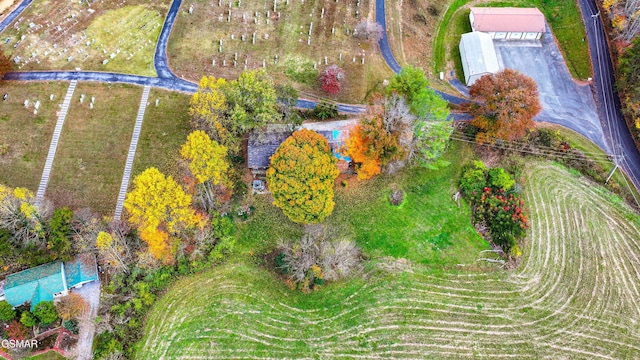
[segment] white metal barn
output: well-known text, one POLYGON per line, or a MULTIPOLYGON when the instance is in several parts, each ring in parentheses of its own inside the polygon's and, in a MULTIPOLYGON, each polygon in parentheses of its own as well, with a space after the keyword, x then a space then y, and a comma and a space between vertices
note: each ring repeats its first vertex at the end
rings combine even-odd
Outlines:
POLYGON ((476 31, 469 33, 463 34, 459 46, 463 69, 467 86, 471 86, 476 80, 485 75, 497 73, 500 69, 496 53, 491 36, 486 33, 476 31))
POLYGON ((543 14, 536 8, 520 8, 506 7, 502 8, 482 7, 471 7, 469 17, 471 25, 473 31, 479 31, 488 33, 493 39, 522 40, 535 40, 540 39, 545 30, 545 19, 543 14))

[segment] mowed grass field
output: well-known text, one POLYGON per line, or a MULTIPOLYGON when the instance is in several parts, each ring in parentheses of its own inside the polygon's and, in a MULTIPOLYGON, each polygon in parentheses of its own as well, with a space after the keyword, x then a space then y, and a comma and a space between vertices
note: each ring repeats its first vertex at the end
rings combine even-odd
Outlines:
POLYGON ((46 194, 58 206, 68 206, 73 209, 88 207, 104 215, 110 215, 114 210, 134 127, 142 91, 141 87, 129 85, 113 85, 89 83, 79 83, 75 90, 60 138, 46 194), (93 109, 89 108, 93 96, 96 100, 93 109), (85 95, 84 102, 80 103, 81 94, 85 95))
POLYGON ((35 192, 39 184, 53 132, 57 119, 57 112, 69 85, 67 82, 34 82, 30 83, 16 82, 4 82, 0 87, 0 183, 12 187, 25 187, 35 192), (34 114, 36 101, 40 101, 38 113, 34 114), (1 98, 5 93, 9 94, 7 100, 3 102, 1 98), (25 100, 29 100, 28 106, 24 107, 25 100), (54 98, 50 100, 52 93, 54 98))
POLYGON ((274 1, 259 2, 253 1, 225 1, 184 0, 177 17, 168 46, 169 63, 178 76, 197 82, 205 74, 234 80, 244 70, 264 67, 277 83, 292 82, 301 92, 301 97, 330 97, 321 90, 317 80, 318 72, 335 63, 346 72, 341 92, 330 98, 334 100, 361 103, 372 90, 381 88, 382 79, 390 77, 392 73, 380 55, 377 45, 352 37, 356 24, 368 18, 374 22, 374 0, 344 1, 322 0, 277 0, 274 7, 274 1), (190 7, 194 11, 189 14, 190 7))
POLYGON ((611 202, 607 192, 555 165, 539 162, 527 168, 524 195, 530 210, 531 226, 521 265, 514 271, 473 271, 475 261, 467 263, 455 270, 435 271, 418 264, 402 267, 380 266, 367 272, 367 277, 329 285, 309 295, 289 290, 271 273, 241 260, 178 281, 156 304, 148 317, 144 337, 137 346, 136 359, 238 358, 421 358, 495 357, 530 358, 612 359, 637 357, 640 352, 640 333, 637 324, 640 319, 640 271, 636 268, 640 258, 640 217, 619 202, 611 202))
POLYGON ((2 39, 0 46, 12 59, 20 58, 14 70, 73 70, 77 68, 88 70, 109 71, 154 76, 153 58, 157 40, 171 1, 165 0, 151 2, 142 0, 114 1, 88 1, 36 0, 0 35, 2 39))

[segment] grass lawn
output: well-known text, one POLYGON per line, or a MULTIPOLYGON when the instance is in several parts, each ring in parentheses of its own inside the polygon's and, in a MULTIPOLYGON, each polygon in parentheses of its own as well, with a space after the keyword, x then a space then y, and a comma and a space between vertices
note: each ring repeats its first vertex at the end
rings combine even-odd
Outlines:
POLYGON ((65 358, 55 351, 49 351, 38 355, 26 358, 23 359, 27 360, 64 360, 65 358))
MULTIPOLYGON (((470 147, 455 143, 445 157, 453 164, 438 171, 416 170, 405 171, 394 177, 380 176, 365 182, 350 181, 348 187, 337 186, 335 199, 336 205, 333 212, 324 223, 345 234, 349 234, 368 255, 375 257, 392 256, 438 267, 473 261, 480 250, 484 250, 488 246, 475 232, 470 222, 469 209, 462 203, 460 209, 452 199, 455 189, 452 180, 459 176, 460 168, 473 156, 470 147), (398 207, 391 206, 388 201, 389 187, 394 181, 406 194, 404 203, 398 207)), ((244 251, 252 251, 259 254, 272 250, 280 237, 285 240, 299 238, 303 231, 302 227, 291 222, 263 196, 256 196, 255 204, 256 210, 249 221, 238 226, 239 243, 244 251)))
MULTIPOLYGON (((581 13, 577 2, 560 0, 509 0, 511 1, 483 2, 474 4, 474 6, 512 7, 537 7, 542 11, 558 42, 570 72, 575 79, 585 80, 591 75, 591 68, 587 40, 582 41, 586 36, 581 13)), ((471 30, 468 21, 468 0, 453 0, 444 15, 437 30, 437 34, 433 43, 434 50, 433 65, 434 72, 455 70, 459 78, 461 70, 458 47, 460 35, 471 30)))
POLYGON ((74 93, 58 146, 46 195, 58 206, 68 206, 74 209, 88 207, 104 215, 114 212, 115 206, 142 92, 142 88, 129 85, 113 85, 89 83, 79 83, 74 93), (90 109, 91 96, 96 98, 94 108, 90 109), (79 99, 83 93, 85 97, 84 102, 80 104, 79 99))
POLYGON ((278 0, 274 11, 274 2, 185 0, 178 15, 168 46, 170 64, 177 74, 196 82, 204 75, 212 74, 217 77, 236 78, 245 68, 252 69, 264 66, 277 83, 290 82, 301 91, 301 97, 330 97, 318 87, 317 74, 328 65, 336 64, 344 69, 346 77, 343 84, 343 90, 331 99, 348 102, 362 102, 371 90, 379 86, 384 78, 393 75, 379 55, 378 47, 352 37, 352 33, 356 24, 368 17, 374 22, 373 0, 359 0, 360 7, 355 1, 307 0, 278 0), (193 13, 189 15, 188 10, 193 5, 193 13), (363 52, 365 56, 364 66, 361 61, 363 52), (255 45, 252 39, 255 33, 255 45))
POLYGON ((69 85, 65 82, 33 82, 29 83, 13 82, 4 82, 0 87, 0 97, 7 92, 9 98, 5 101, 0 100, 0 183, 13 187, 25 187, 35 192, 39 184, 57 118, 56 114, 63 99, 69 85), (40 101, 38 113, 34 115, 34 106, 37 101, 40 101), (29 100, 29 105, 25 109, 24 100, 29 100), (50 100, 50 94, 54 94, 54 99, 50 100))
POLYGON ((130 0, 125 2, 107 1, 89 1, 35 0, 16 21, 1 34, 2 41, 0 46, 6 54, 13 58, 20 57, 17 70, 71 70, 75 69, 109 71, 154 76, 153 59, 156 43, 171 1, 165 0, 151 2, 140 0, 130 0), (8 37, 9 43, 4 42, 8 37))
POLYGON ((190 95, 162 90, 152 89, 149 98, 149 105, 146 110, 132 171, 132 179, 150 167, 155 167, 166 174, 177 175, 177 160, 179 156, 179 150, 190 131, 188 110, 190 95), (159 99, 159 105, 155 106, 155 99, 159 99))
POLYGON ((524 193, 530 212, 531 225, 521 265, 514 271, 489 271, 468 267, 439 271, 417 264, 390 271, 371 266, 364 277, 327 285, 311 295, 289 290, 274 274, 236 258, 230 263, 178 281, 153 307, 147 319, 143 338, 137 345, 136 359, 176 358, 185 359, 200 356, 227 358, 301 358, 387 357, 394 358, 447 358, 504 356, 522 358, 631 358, 639 352, 640 334, 634 330, 640 317, 637 296, 640 274, 634 270, 640 251, 638 244, 640 217, 624 205, 609 202, 605 191, 561 168, 544 162, 532 162, 525 172, 527 180, 524 193))

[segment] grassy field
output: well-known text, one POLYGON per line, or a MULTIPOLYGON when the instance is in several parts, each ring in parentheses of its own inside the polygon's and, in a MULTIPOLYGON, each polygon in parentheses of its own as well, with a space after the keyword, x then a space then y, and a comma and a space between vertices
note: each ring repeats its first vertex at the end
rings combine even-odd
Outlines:
POLYGON ((29 84, 14 82, 4 82, 0 88, 0 96, 8 93, 8 99, 4 101, 0 100, 0 183, 13 187, 26 187, 35 192, 39 184, 50 143, 57 118, 56 114, 67 90, 68 82, 34 82, 29 84), (40 101, 38 113, 34 114, 34 106, 37 101, 40 101), (24 100, 29 100, 28 108, 24 106, 24 100), (54 99, 50 100, 50 94, 54 94, 54 99))
MULTIPOLYGON (((324 223, 353 238, 366 253, 373 257, 389 256, 408 259, 414 262, 428 264, 432 266, 449 266, 474 260, 477 253, 486 248, 486 244, 475 232, 470 222, 469 209, 462 203, 460 209, 451 197, 456 192, 450 179, 459 177, 460 167, 472 158, 472 152, 470 147, 454 143, 453 148, 445 157, 453 164, 438 171, 414 169, 393 176, 380 176, 365 182, 359 182, 353 177, 347 187, 336 186, 335 210, 324 223), (389 204, 388 197, 392 182, 405 192, 405 202, 397 208, 389 204)), ((303 231, 302 226, 292 223, 264 196, 255 196, 256 211, 249 221, 238 226, 239 243, 244 252, 264 253, 273 249, 279 238, 286 240, 299 238, 303 231)))
MULTIPOLYGON (((591 76, 591 68, 587 42, 583 40, 586 35, 579 7, 575 1, 553 0, 513 0, 497 2, 493 1, 475 3, 474 6, 486 6, 503 7, 507 6, 522 7, 537 7, 543 12, 558 42, 570 72, 574 78, 584 80, 591 76)), ((455 70, 457 72, 461 71, 458 48, 459 38, 462 33, 470 31, 470 25, 468 25, 468 10, 466 5, 470 0, 453 0, 444 15, 439 25, 433 44, 434 49, 433 68, 435 72, 455 70)))
POLYGON ((140 0, 130 0, 125 2, 105 1, 80 1, 71 2, 60 0, 35 0, 19 18, 0 35, 2 42, 0 46, 6 54, 13 58, 20 57, 17 70, 52 69, 72 70, 78 67, 84 70, 110 71, 146 75, 155 75, 153 60, 156 43, 171 1, 165 0, 151 2, 140 0), (4 42, 8 37, 9 43, 4 42))
POLYGON ((155 167, 164 173, 176 176, 177 172, 176 161, 179 157, 179 150, 190 131, 188 110, 190 95, 175 92, 153 89, 149 96, 149 105, 146 110, 132 171, 132 179, 149 167, 155 167), (159 100, 158 107, 154 106, 157 98, 159 100))
POLYGON ((330 285, 309 295, 289 290, 267 270, 236 262, 181 280, 156 303, 148 318, 144 338, 138 345, 137 359, 208 357, 212 358, 311 357, 327 358, 342 357, 446 358, 494 356, 528 358, 633 358, 640 350, 637 323, 640 318, 639 288, 640 274, 634 269, 640 255, 640 217, 624 206, 610 203, 606 192, 558 167, 544 163, 534 163, 526 170, 527 182, 524 194, 531 212, 531 226, 521 266, 515 271, 432 271, 420 265, 394 271, 370 270, 367 280, 356 279, 330 285))
POLYGON ((258 68, 263 66, 263 60, 267 70, 277 82, 291 82, 303 92, 302 97, 326 96, 317 83, 317 73, 326 67, 325 58, 328 65, 335 64, 344 69, 346 77, 341 91, 334 99, 345 101, 360 102, 391 73, 379 54, 377 47, 353 37, 352 33, 356 24, 368 17, 373 20, 373 0, 348 1, 312 0, 277 0, 275 12, 273 2, 185 0, 180 10, 168 46, 170 64, 177 74, 191 80, 198 81, 202 75, 212 74, 218 77, 235 78, 246 68, 258 68), (188 10, 193 5, 193 13, 189 15, 188 10), (365 54, 365 63, 360 62, 365 54))
POLYGON ((26 360, 64 360, 65 358, 55 351, 49 351, 32 357, 24 358, 26 360))
POLYGON ((79 83, 74 93, 58 146, 46 195, 59 206, 67 205, 73 209, 87 207, 106 215, 114 211, 119 187, 121 182, 142 91, 142 88, 129 85, 113 85, 89 83, 79 83), (91 97, 96 97, 94 108, 90 109, 91 97), (79 100, 82 94, 86 96, 81 104, 79 100))

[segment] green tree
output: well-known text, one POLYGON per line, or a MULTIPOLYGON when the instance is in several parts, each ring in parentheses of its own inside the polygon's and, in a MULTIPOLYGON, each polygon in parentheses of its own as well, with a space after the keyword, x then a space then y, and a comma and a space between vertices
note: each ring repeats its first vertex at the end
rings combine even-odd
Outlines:
POLYGON ((53 301, 44 301, 37 304, 34 309, 33 313, 40 321, 44 325, 48 325, 52 323, 58 319, 57 311, 53 301))
POLYGON ((298 223, 318 223, 323 221, 334 209, 333 190, 334 182, 339 173, 336 165, 336 161, 325 138, 313 131, 302 129, 294 133, 284 142, 280 145, 271 159, 271 163, 266 175, 269 186, 276 206, 282 209, 291 221, 298 223))
POLYGON ((324 120, 329 118, 333 118, 338 116, 338 109, 337 105, 325 101, 321 101, 316 104, 313 110, 314 115, 318 117, 319 119, 324 120))
POLYGON ((227 149, 213 140, 203 131, 193 131, 187 138, 180 151, 181 156, 185 159, 189 161, 189 168, 191 172, 196 179, 198 186, 198 191, 200 202, 207 211, 211 210, 215 203, 215 186, 231 187, 228 175, 230 165, 227 159, 227 149))
POLYGON ((280 118, 277 108, 277 96, 274 84, 269 78, 263 68, 259 70, 249 70, 241 73, 237 80, 230 81, 227 86, 223 87, 223 92, 225 95, 228 103, 233 133, 241 134, 261 126, 277 122, 280 118))
POLYGON ((71 244, 72 230, 71 222, 73 218, 73 213, 68 207, 55 209, 49 224, 47 247, 51 253, 54 259, 59 259, 63 261, 67 261, 71 258, 72 252, 71 244))
POLYGON ((414 102, 417 98, 418 94, 429 86, 428 80, 422 69, 409 65, 402 68, 402 70, 391 79, 388 87, 387 88, 387 95, 391 95, 394 92, 402 96, 404 96, 407 102, 411 107, 413 112, 416 113, 415 109, 413 108, 414 102))
POLYGON ((7 322, 15 318, 16 314, 15 310, 13 308, 8 302, 3 300, 4 301, 0 301, 0 320, 7 322))
POLYGON ((24 311, 21 315, 20 319, 20 323, 27 327, 32 327, 38 324, 38 319, 29 311, 24 311))

